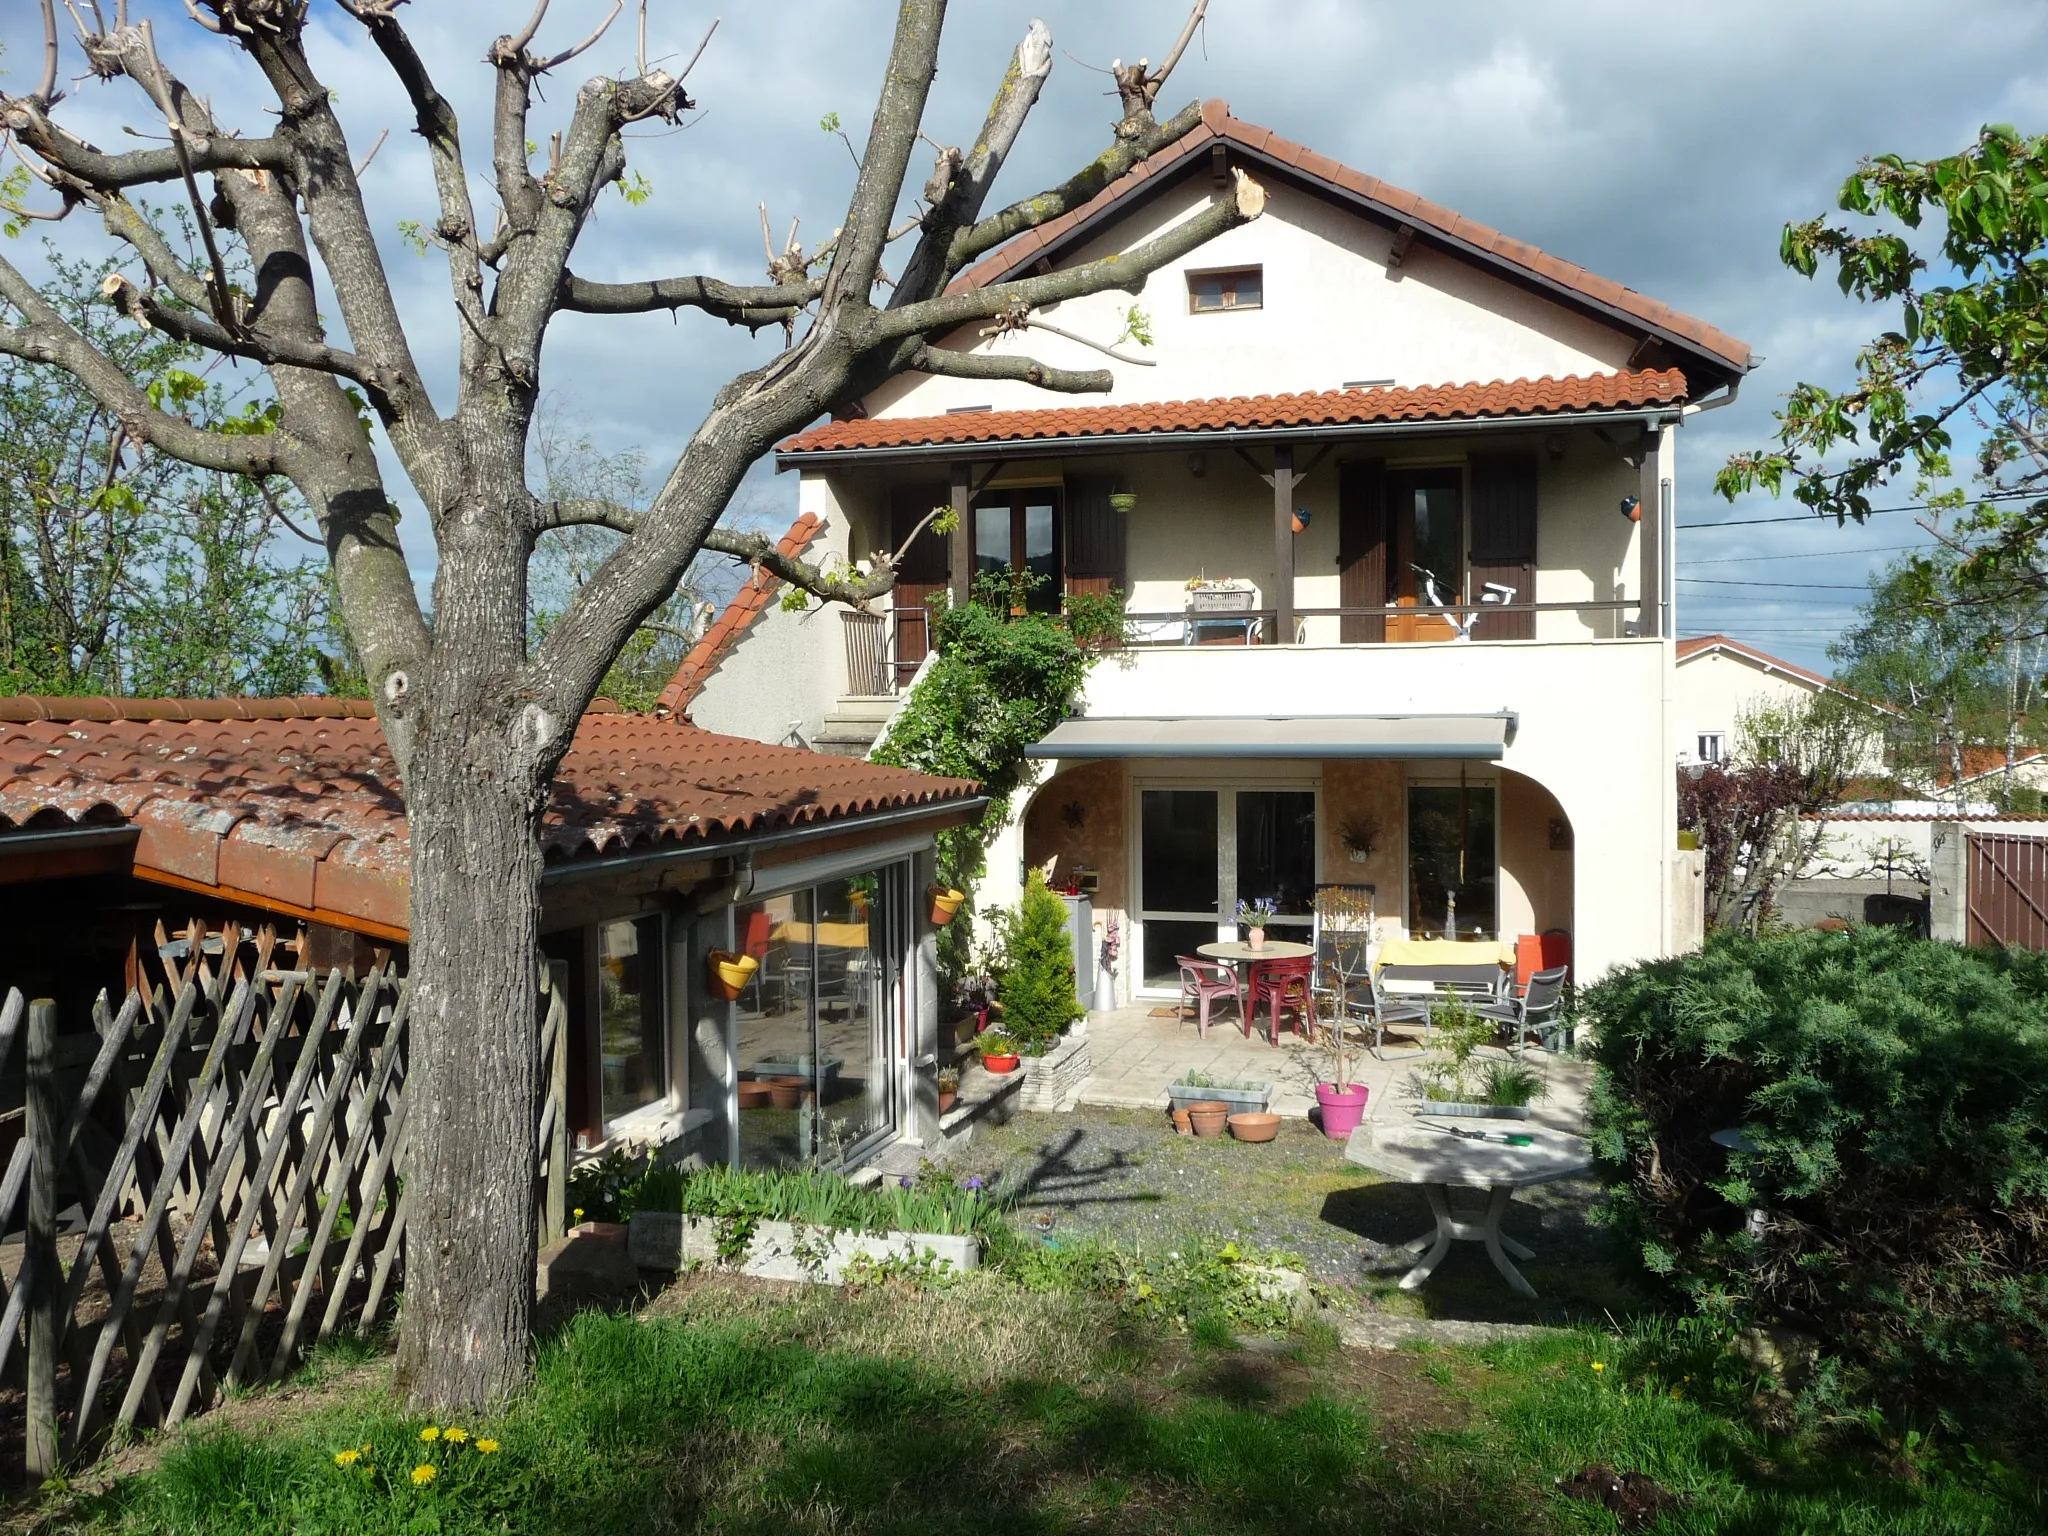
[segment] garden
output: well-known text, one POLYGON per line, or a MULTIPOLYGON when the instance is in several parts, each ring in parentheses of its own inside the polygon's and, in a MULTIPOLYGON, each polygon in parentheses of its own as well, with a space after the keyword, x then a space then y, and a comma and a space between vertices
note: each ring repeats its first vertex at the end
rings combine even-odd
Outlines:
POLYGON ((698 1221, 713 1239, 705 1254, 610 1305, 553 1311, 531 1391, 470 1423, 417 1421, 398 1408, 381 1339, 330 1346, 286 1388, 244 1395, 195 1428, 125 1448, 19 1513, 23 1528, 94 1533, 991 1530, 1986 1533, 2042 1528, 2043 1230, 2048 961, 1862 931, 1715 938, 1701 954, 1635 968, 1582 991, 1576 1007, 1601 1073, 1591 1116, 1600 1176, 1518 1199, 1508 1225, 1538 1248, 1539 1303, 1511 1298, 1476 1253, 1454 1253, 1423 1291, 1397 1292, 1395 1244, 1423 1223, 1417 1192, 1346 1164, 1321 1134, 1292 1122, 1267 1146, 1179 1136, 1157 1110, 1023 1116, 970 1144, 951 1166, 863 1189, 823 1172, 761 1173, 592 1165, 575 1189, 586 1218, 698 1221), (974 1242, 976 1266, 898 1260, 850 1264, 828 1285, 739 1274, 738 1259, 771 1223, 817 1235, 919 1232, 974 1242))

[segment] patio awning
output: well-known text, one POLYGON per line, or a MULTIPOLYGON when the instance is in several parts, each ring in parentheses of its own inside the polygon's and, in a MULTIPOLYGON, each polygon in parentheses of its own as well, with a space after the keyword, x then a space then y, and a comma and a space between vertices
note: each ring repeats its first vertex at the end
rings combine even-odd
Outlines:
POLYGON ((1516 716, 1507 712, 1487 715, 1417 715, 1125 717, 1068 719, 1026 750, 1027 757, 1055 759, 1134 758, 1317 758, 1498 760, 1515 731, 1516 716))

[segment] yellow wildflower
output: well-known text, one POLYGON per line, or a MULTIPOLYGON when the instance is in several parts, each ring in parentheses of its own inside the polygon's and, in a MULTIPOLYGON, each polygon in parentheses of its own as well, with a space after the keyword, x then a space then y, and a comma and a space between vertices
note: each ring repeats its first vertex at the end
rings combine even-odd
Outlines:
POLYGON ((361 1454, 358 1450, 351 1448, 337 1452, 334 1456, 334 1461, 337 1466, 346 1467, 354 1464, 359 1460, 361 1454))
POLYGON ((411 1476, 412 1483, 416 1486, 423 1486, 434 1481, 437 1475, 437 1468, 430 1464, 421 1464, 413 1469, 411 1476))
POLYGON ((443 1431, 443 1439, 449 1443, 460 1444, 468 1440, 468 1432, 461 1428, 452 1426, 443 1431))
POLYGON ((499 1448, 499 1443, 493 1438, 480 1438, 475 1443, 475 1448, 478 1453, 488 1455, 495 1453, 499 1448))
POLYGON ((438 1427, 430 1425, 423 1428, 420 1432, 419 1437, 422 1442, 432 1443, 440 1438, 441 1432, 438 1427))
POLYGON ((1591 1368, 1594 1372, 1599 1373, 1604 1372, 1605 1367, 1603 1362, 1596 1361, 1591 1364, 1591 1368))
POLYGON ((1682 1399, 1683 1395, 1681 1389, 1673 1387, 1670 1392, 1670 1397, 1675 1400, 1682 1399))

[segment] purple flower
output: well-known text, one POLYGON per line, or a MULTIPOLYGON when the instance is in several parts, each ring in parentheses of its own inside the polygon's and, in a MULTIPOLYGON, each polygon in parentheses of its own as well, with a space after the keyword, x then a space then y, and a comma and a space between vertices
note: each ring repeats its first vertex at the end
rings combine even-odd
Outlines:
POLYGON ((913 1187, 913 1180, 908 1176, 901 1176, 899 1180, 900 1187, 907 1190, 913 1187))
POLYGON ((980 1190, 983 1186, 983 1181, 979 1176, 967 1178, 964 1187, 970 1190, 980 1190))

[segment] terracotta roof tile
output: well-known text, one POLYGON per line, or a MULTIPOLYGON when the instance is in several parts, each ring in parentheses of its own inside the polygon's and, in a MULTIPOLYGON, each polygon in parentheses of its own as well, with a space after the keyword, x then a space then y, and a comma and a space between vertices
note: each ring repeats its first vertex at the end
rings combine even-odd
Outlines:
POLYGON ((1554 414, 1682 403, 1687 381, 1676 369, 1577 377, 1528 379, 1477 384, 1337 391, 1160 403, 1034 409, 839 421, 813 428, 782 444, 779 452, 795 455, 818 451, 1224 430, 1251 430, 1554 414))
MULTIPOLYGON (((0 842, 15 828, 129 822, 137 827, 136 872, 218 886, 268 901, 400 931, 406 925, 410 850, 402 789, 391 753, 368 706, 331 700, 70 701, 0 698, 0 842)), ((968 798, 978 786, 866 762, 716 735, 675 719, 618 712, 586 714, 553 787, 541 838, 550 864, 968 798)))
POLYGON ((1028 232, 984 258, 955 281, 954 288, 981 286, 1013 274, 1029 259, 1213 138, 1220 138, 1276 160, 1325 183, 1372 199, 1406 220, 1481 250, 1509 265, 1543 276, 1593 301, 1680 336, 1732 367, 1748 369, 1752 352, 1748 344, 1620 284, 1553 257, 1409 192, 1358 172, 1264 128, 1232 117, 1226 103, 1214 99, 1204 102, 1201 128, 1152 156, 1097 195, 1088 204, 1028 232))
MULTIPOLYGON (((687 654, 657 700, 656 713, 681 714, 744 633, 767 607, 783 583, 780 579, 758 566, 723 612, 687 654)), ((822 530, 823 522, 812 513, 803 513, 778 543, 779 550, 788 557, 802 554, 822 530)))

